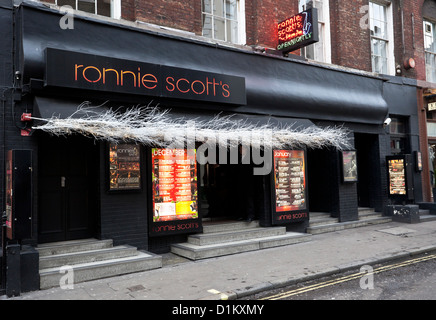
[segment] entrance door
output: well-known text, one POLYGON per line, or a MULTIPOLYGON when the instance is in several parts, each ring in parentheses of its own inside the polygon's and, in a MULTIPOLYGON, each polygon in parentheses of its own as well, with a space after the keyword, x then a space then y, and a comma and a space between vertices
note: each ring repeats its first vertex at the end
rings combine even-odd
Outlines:
POLYGON ((358 207, 367 207, 374 208, 376 204, 375 200, 377 197, 377 190, 376 183, 380 170, 378 164, 379 154, 377 140, 377 135, 371 134, 367 134, 355 133, 355 146, 357 153, 358 179, 357 187, 358 191, 358 207))
POLYGON ((97 189, 97 147, 92 139, 74 136, 66 138, 44 137, 41 141, 39 148, 39 159, 38 163, 39 171, 39 210, 38 223, 39 243, 46 242, 78 239, 90 237, 94 235, 97 189))
POLYGON ((332 213, 332 203, 334 188, 332 184, 335 178, 333 170, 331 168, 332 158, 336 152, 326 148, 324 149, 309 149, 307 152, 307 162, 308 174, 309 208, 310 212, 317 212, 332 213))

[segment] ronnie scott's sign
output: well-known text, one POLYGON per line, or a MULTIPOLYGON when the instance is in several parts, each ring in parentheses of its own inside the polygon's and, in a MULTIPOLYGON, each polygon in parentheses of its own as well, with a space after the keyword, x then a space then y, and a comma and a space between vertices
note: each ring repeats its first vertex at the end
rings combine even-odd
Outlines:
POLYGON ((318 20, 317 8, 311 8, 285 20, 278 23, 278 39, 279 41, 277 49, 285 53, 293 51, 319 41, 318 20))
POLYGON ((160 65, 128 60, 119 59, 62 50, 46 48, 46 63, 45 86, 63 87, 121 93, 154 96, 160 97, 246 105, 245 78, 234 76, 160 65))

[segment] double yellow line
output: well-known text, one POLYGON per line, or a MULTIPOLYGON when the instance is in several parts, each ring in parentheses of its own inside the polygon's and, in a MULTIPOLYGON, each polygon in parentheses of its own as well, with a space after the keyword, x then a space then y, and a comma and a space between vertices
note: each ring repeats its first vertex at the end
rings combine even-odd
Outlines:
POLYGON ((363 277, 368 275, 375 274, 414 264, 434 259, 436 259, 436 255, 429 255, 427 256, 413 259, 402 262, 381 267, 375 269, 371 272, 361 272, 331 280, 319 283, 309 286, 285 292, 267 297, 262 298, 259 300, 278 300, 286 298, 303 293, 320 289, 326 287, 349 281, 363 277))

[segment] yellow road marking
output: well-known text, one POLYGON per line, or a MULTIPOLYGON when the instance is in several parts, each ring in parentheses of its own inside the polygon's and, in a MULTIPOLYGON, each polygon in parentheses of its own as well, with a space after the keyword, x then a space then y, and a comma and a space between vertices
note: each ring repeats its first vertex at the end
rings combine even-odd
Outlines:
POLYGON ((433 259, 436 259, 436 255, 430 255, 425 257, 417 258, 409 260, 399 263, 381 267, 374 269, 373 272, 361 272, 331 280, 319 283, 309 286, 302 288, 296 289, 278 294, 267 297, 262 298, 259 300, 277 300, 285 298, 307 292, 319 289, 326 287, 360 278, 363 276, 370 274, 375 274, 391 270, 409 265, 418 263, 433 259))

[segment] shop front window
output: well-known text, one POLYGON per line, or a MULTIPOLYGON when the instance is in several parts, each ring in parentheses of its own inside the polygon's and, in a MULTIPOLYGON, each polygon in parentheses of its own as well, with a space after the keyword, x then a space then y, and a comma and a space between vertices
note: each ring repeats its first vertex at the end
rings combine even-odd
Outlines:
POLYGON ((68 6, 74 9, 93 14, 109 17, 116 18, 120 18, 121 14, 120 15, 121 7, 121 0, 56 0, 56 5, 60 7, 68 6))

